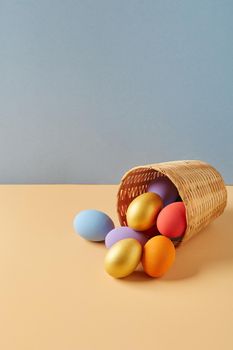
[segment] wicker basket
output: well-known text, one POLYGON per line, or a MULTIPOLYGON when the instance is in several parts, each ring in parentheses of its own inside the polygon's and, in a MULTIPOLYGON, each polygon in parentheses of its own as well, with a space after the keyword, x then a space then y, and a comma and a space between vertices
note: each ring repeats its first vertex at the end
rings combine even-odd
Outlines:
POLYGON ((175 246, 181 245, 205 227, 213 220, 223 213, 227 200, 227 194, 223 179, 216 169, 204 162, 197 160, 185 160, 183 161, 176 161, 146 165, 133 168, 127 172, 123 177, 120 184, 117 197, 117 208, 120 224, 124 226, 127 225, 126 217, 126 213, 128 206, 133 199, 146 191, 151 181, 163 176, 167 176, 175 185, 185 205, 186 209, 187 229, 183 237, 175 240, 174 241, 175 246))

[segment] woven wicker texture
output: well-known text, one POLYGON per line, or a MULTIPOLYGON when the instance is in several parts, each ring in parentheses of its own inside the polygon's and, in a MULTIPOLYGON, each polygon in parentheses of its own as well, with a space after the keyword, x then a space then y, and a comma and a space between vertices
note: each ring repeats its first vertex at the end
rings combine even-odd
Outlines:
POLYGON ((162 176, 167 176, 175 185, 181 198, 185 204, 186 210, 187 228, 183 238, 174 240, 175 247, 182 244, 204 228, 213 220, 219 216, 224 210, 227 200, 227 194, 223 179, 216 169, 204 162, 197 160, 186 160, 182 161, 174 161, 170 162, 153 164, 136 167, 128 171, 123 177, 120 184, 117 197, 117 208, 119 219, 121 225, 127 225, 126 217, 126 213, 128 206, 133 199, 146 191, 151 181, 162 176))

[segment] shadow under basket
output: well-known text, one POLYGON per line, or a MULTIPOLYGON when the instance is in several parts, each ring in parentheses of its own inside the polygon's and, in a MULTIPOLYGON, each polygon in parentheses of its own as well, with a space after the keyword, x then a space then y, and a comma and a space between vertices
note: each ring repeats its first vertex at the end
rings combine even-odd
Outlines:
POLYGON ((184 160, 153 164, 135 167, 125 173, 120 184, 117 196, 117 210, 120 223, 123 227, 127 225, 126 216, 127 209, 131 201, 136 197, 143 193, 147 192, 148 187, 151 182, 156 179, 165 176, 169 178, 176 187, 183 202, 186 208, 186 213, 187 227, 184 235, 180 238, 173 240, 173 242, 176 247, 184 243, 209 224, 213 220, 223 213, 225 207, 227 202, 227 193, 223 179, 217 170, 207 163, 197 160, 184 160))

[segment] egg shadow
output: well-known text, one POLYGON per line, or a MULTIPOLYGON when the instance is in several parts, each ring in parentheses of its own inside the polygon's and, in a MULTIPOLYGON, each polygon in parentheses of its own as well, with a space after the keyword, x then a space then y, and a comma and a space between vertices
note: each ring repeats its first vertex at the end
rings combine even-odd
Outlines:
POLYGON ((105 242, 103 241, 94 241, 84 240, 87 245, 101 247, 106 248, 105 246, 105 242))
POLYGON ((176 261, 172 267, 165 276, 161 279, 165 281, 174 280, 180 280, 192 277, 205 269, 214 269, 216 264, 220 264, 225 261, 233 259, 233 208, 227 208, 222 215, 189 241, 182 246, 177 248, 176 261))
POLYGON ((154 281, 155 279, 149 276, 144 272, 141 263, 138 268, 133 273, 126 277, 121 280, 125 281, 134 282, 139 282, 143 281, 150 282, 154 281))

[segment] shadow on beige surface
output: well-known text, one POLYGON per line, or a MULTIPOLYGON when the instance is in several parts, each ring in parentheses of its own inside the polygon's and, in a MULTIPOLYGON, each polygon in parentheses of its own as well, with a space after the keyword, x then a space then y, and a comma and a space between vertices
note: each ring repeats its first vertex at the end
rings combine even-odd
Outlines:
MULTIPOLYGON (((189 241, 183 246, 177 249, 176 261, 170 271, 163 277, 163 281, 177 280, 181 280, 189 278, 207 269, 213 269, 216 264, 221 264, 226 260, 233 259, 233 211, 231 208, 227 208, 222 216, 216 220, 196 236, 189 241)), ((147 281, 152 282, 158 280, 148 277, 143 271, 140 265, 138 269, 131 275, 124 279, 124 281, 136 282, 147 281)))

